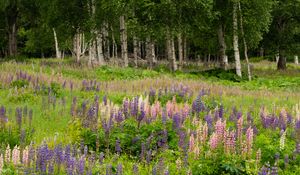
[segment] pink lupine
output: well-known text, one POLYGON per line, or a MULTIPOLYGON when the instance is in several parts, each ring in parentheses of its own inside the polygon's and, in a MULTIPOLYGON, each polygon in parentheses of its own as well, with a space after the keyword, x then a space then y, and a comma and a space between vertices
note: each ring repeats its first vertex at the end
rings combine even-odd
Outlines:
POLYGON ((220 118, 216 123, 215 127, 215 131, 220 142, 222 142, 223 138, 224 138, 224 134, 226 134, 226 129, 225 131, 226 127, 226 120, 222 122, 220 118))
POLYGON ((251 155, 252 151, 253 139, 253 128, 252 130, 251 126, 247 129, 246 134, 246 141, 247 151, 248 155, 251 155))
POLYGON ((190 107, 186 102, 183 107, 182 112, 183 117, 186 117, 184 118, 188 117, 188 116, 190 112, 190 107))
POLYGON ((243 121, 243 115, 242 118, 241 116, 237 122, 237 141, 238 139, 240 146, 242 143, 242 135, 243 121))
POLYGON ((189 152, 193 152, 195 148, 195 138, 193 133, 190 137, 189 142, 189 152))
POLYGON ((202 143, 205 143, 207 139, 208 135, 208 127, 206 122, 202 127, 202 135, 201 139, 202 143))
POLYGON ((224 150, 225 148, 225 153, 234 153, 235 149, 235 132, 233 131, 227 131, 227 136, 225 141, 224 150))
POLYGON ((22 163, 25 165, 27 165, 29 162, 29 156, 28 158, 29 154, 29 148, 27 147, 23 150, 23 153, 22 157, 23 155, 22 159, 22 163))
POLYGON ((216 148, 217 148, 218 144, 218 135, 215 133, 214 132, 211 136, 209 143, 210 143, 210 149, 213 150, 216 148))
POLYGON ((20 150, 18 146, 15 146, 12 152, 12 161, 14 165, 18 165, 20 162, 20 150))
POLYGON ((261 159, 261 149, 259 149, 256 153, 256 165, 258 166, 259 163, 261 159))

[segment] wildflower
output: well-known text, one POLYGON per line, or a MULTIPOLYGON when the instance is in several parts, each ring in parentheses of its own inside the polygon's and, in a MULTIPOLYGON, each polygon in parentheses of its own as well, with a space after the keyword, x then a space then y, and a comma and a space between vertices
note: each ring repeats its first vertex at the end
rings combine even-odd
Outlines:
POLYGON ((139 175, 139 170, 137 165, 135 163, 133 166, 133 174, 138 175, 139 175))
POLYGON ((120 162, 117 166, 117 171, 116 175, 122 175, 123 173, 123 168, 121 163, 120 162))
POLYGON ((118 140, 117 138, 115 146, 115 151, 118 153, 116 154, 120 154, 122 150, 121 147, 119 138, 118 140))
POLYGON ((246 132, 246 142, 248 155, 250 156, 252 152, 253 138, 253 129, 250 127, 249 127, 246 132))
POLYGON ((284 150, 285 145, 286 131, 284 131, 280 138, 280 149, 281 151, 284 150))
POLYGON ((9 145, 8 145, 5 152, 5 162, 8 163, 11 161, 11 150, 9 145))
POLYGON ((218 137, 216 133, 213 133, 211 136, 209 143, 210 145, 210 149, 214 150, 218 145, 218 137))

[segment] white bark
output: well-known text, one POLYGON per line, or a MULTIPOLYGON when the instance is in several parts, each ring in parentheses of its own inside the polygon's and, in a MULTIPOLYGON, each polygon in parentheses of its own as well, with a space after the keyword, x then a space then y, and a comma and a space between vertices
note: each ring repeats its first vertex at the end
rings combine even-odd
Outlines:
POLYGON ((73 44, 73 52, 72 52, 75 57, 76 57, 76 61, 79 63, 81 58, 85 53, 87 49, 87 44, 85 42, 85 38, 84 34, 79 32, 79 30, 76 31, 78 32, 74 35, 73 44))
POLYGON ((184 45, 183 48, 184 46, 183 51, 183 56, 184 54, 183 59, 184 60, 189 59, 187 58, 188 56, 187 49, 188 51, 187 46, 187 40, 185 36, 184 38, 184 42, 183 40, 184 45))
POLYGON ((240 58, 239 50, 238 35, 238 27, 237 10, 237 3, 233 3, 233 42, 234 54, 235 60, 236 74, 240 77, 242 77, 241 67, 240 58))
POLYGON ((276 62, 277 65, 279 61, 279 54, 278 52, 275 56, 276 62))
POLYGON ((57 58, 61 58, 61 52, 59 48, 58 43, 57 35, 54 27, 53 29, 54 39, 55 43, 56 57, 57 58))
POLYGON ((218 28, 218 37, 219 45, 220 49, 219 47, 219 52, 221 59, 221 67, 226 70, 227 70, 228 66, 228 58, 226 54, 226 45, 225 38, 224 29, 222 24, 220 24, 218 28))
POLYGON ((127 43, 127 34, 125 22, 125 16, 123 15, 121 16, 120 17, 120 25, 121 41, 121 48, 122 58, 124 62, 124 67, 128 67, 128 60, 127 43))
POLYGON ((178 47, 179 61, 179 70, 181 70, 183 65, 183 44, 182 37, 181 33, 179 34, 178 35, 178 47))
POLYGON ((241 33, 243 38, 244 50, 244 54, 246 61, 247 64, 248 78, 250 82, 252 79, 251 72, 250 63, 248 57, 248 49, 246 40, 244 32, 243 24, 243 20, 241 8, 240 2, 238 2, 238 5, 240 17, 240 23, 241 33))
POLYGON ((298 55, 295 55, 294 57, 294 61, 297 66, 299 63, 298 59, 298 55))
POLYGON ((103 47, 103 35, 100 33, 98 33, 97 38, 97 56, 98 62, 101 66, 102 65, 104 64, 104 60, 103 47))
POLYGON ((147 58, 150 69, 152 69, 155 63, 156 63, 155 56, 155 46, 153 40, 152 42, 150 37, 147 37, 146 42, 146 58, 147 58))

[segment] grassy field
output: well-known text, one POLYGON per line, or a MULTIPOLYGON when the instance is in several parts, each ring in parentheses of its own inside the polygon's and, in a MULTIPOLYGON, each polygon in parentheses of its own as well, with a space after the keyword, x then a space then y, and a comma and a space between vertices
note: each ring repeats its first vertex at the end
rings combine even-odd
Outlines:
MULTIPOLYGON (((22 151, 31 143, 35 148, 45 144, 53 148, 59 143, 63 145, 86 145, 90 151, 86 153, 91 155, 106 152, 105 163, 91 168, 87 165, 84 172, 95 174, 103 174, 108 171, 106 166, 113 166, 112 171, 117 173, 120 161, 124 174, 132 174, 132 167, 137 166, 141 174, 148 174, 161 163, 164 167, 162 171, 167 171, 171 174, 185 174, 189 172, 196 174, 256 174, 269 164, 271 170, 274 166, 279 173, 296 174, 300 172, 300 168, 297 164, 299 160, 299 156, 288 165, 285 165, 285 156, 291 157, 298 141, 297 124, 300 115, 297 107, 300 97, 300 67, 289 63, 287 72, 280 72, 275 70, 275 63, 269 62, 254 63, 253 68, 254 80, 250 82, 246 80, 246 74, 243 79, 237 78, 231 70, 225 72, 220 70, 196 70, 189 72, 185 71, 172 73, 163 67, 152 70, 128 68, 121 68, 105 66, 92 69, 74 64, 70 60, 38 59, 32 59, 19 62, 7 61, 0 63, 0 106, 4 107, 8 123, 1 120, 3 132, 1 136, 2 150, 6 149, 8 143, 12 149, 16 145, 20 146, 22 151), (200 159, 191 146, 192 131, 197 131, 197 126, 193 125, 195 120, 201 124, 206 121, 205 116, 213 116, 214 120, 213 125, 218 125, 218 117, 227 122, 228 133, 239 130, 236 125, 237 120, 229 119, 238 113, 242 114, 244 122, 243 127, 245 136, 240 140, 236 138, 236 150, 233 157, 207 148, 212 143, 214 128, 209 128, 209 142, 201 146, 200 159), (168 139, 169 147, 165 151, 150 149, 152 161, 138 159, 141 150, 127 143, 126 137, 134 137, 136 134, 145 139, 145 143, 150 137, 158 138, 152 134, 164 127, 168 128, 168 139), (181 120, 182 126, 186 132, 186 137, 189 148, 187 154, 184 146, 177 145, 181 138, 181 132, 175 132, 176 128, 170 129, 168 124, 173 125, 176 111, 180 113, 188 107, 188 117, 181 120), (247 142, 249 126, 260 130, 255 135, 250 155, 242 158, 238 152, 242 150, 242 139, 247 142), (144 103, 143 109, 138 109, 136 121, 126 115, 125 110, 126 100, 134 100, 136 96, 140 97, 138 108, 144 103), (285 129, 276 124, 275 129, 268 129, 260 122, 263 114, 269 116, 278 116, 278 121, 284 115, 285 129), (144 109, 147 115, 152 116, 152 107, 156 105, 153 110, 157 108, 157 117, 149 124, 146 119, 138 119, 144 109), (162 117, 164 110, 169 111, 174 104, 174 114, 170 116, 166 125, 158 124, 162 117), (103 121, 110 121, 111 115, 115 115, 113 131, 107 135, 103 121), (97 107, 96 119, 87 119, 91 115, 93 105, 97 107), (279 148, 283 136, 282 131, 285 135, 285 149, 279 148), (115 143, 121 142, 122 153, 118 152, 115 143), (262 155, 259 161, 255 163, 258 149, 262 155), (119 122, 117 117, 121 110, 123 119, 119 122), (21 121, 18 112, 20 108, 23 114, 21 121), (22 131, 26 133, 26 139, 22 139, 22 131), (273 157, 276 153, 280 154, 280 158, 273 157), (201 108, 202 103, 206 109, 196 109, 201 108), (185 161, 185 152, 189 157, 185 161), (32 119, 29 115, 32 109, 32 119), (216 158, 220 153, 222 158, 216 158), (211 172, 206 167, 212 167, 211 172), (286 119, 291 115, 293 119, 286 119), (220 161, 214 165, 213 161, 220 161), (177 167, 181 161, 181 168, 177 167), (84 126, 87 121, 88 128, 84 126), (230 161, 234 157, 235 161, 230 161)), ((18 166, 5 164, 4 173, 14 173, 19 174, 24 168, 18 169, 18 166)), ((54 172, 63 174, 68 172, 67 168, 61 170, 55 165, 54 172)), ((87 155, 86 164, 91 164, 87 155)), ((41 168, 36 173, 43 173, 41 168)), ((49 161, 46 166, 50 167, 49 161)))

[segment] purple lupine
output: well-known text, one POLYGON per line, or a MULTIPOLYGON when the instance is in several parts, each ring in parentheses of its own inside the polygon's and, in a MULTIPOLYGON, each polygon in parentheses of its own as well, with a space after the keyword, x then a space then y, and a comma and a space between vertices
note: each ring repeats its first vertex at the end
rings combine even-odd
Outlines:
POLYGON ((269 173, 270 169, 268 167, 264 166, 263 166, 258 174, 259 175, 269 175, 269 173))
POLYGON ((18 107, 16 109, 16 121, 19 127, 20 128, 21 128, 22 120, 22 109, 18 107))
POLYGON ((128 118, 129 116, 129 101, 126 97, 126 99, 124 99, 123 104, 123 111, 125 118, 128 118))
POLYGON ((139 170, 137 165, 135 163, 133 166, 133 174, 138 175, 139 174, 139 170))
POLYGON ((42 173, 43 174, 47 173, 46 172, 47 162, 48 150, 49 152, 47 144, 43 144, 38 150, 37 158, 36 163, 37 167, 36 167, 38 171, 42 173))
POLYGON ((48 175, 50 175, 54 174, 54 165, 53 161, 49 161, 48 168, 48 175))
POLYGON ((85 163, 85 161, 84 156, 81 156, 77 162, 76 164, 76 168, 79 175, 84 175, 85 163))
POLYGON ((115 146, 115 151, 118 153, 116 154, 120 154, 122 152, 120 140, 118 139, 117 138, 115 146))
POLYGON ((106 175, 113 175, 112 170, 112 165, 110 164, 109 163, 106 167, 106 175))
POLYGON ((102 164, 103 164, 104 158, 104 153, 102 151, 99 156, 99 163, 102 164))
POLYGON ((162 121, 163 125, 166 125, 167 119, 167 112, 165 108, 164 108, 162 112, 162 121))
POLYGON ((73 118, 76 114, 76 111, 77 99, 76 97, 73 97, 71 107, 71 115, 73 118))
POLYGON ((59 145, 55 145, 54 151, 55 163, 59 166, 63 163, 64 159, 63 149, 61 144, 57 144, 59 145))
POLYGON ((277 166, 273 166, 272 168, 271 166, 271 175, 278 175, 278 167, 277 166))
POLYGON ((118 124, 119 124, 123 121, 124 121, 123 115, 123 111, 119 109, 117 115, 115 115, 115 119, 118 124))
POLYGON ((152 171, 152 175, 157 175, 157 170, 156 166, 153 166, 152 171))
POLYGON ((167 170, 169 169, 165 170, 164 175, 169 175, 169 170, 167 170))
POLYGON ((71 148, 69 144, 65 147, 64 155, 64 159, 66 163, 67 162, 70 160, 71 156, 71 148))
POLYGON ((220 107, 218 111, 219 115, 219 118, 223 119, 224 115, 224 109, 223 105, 220 105, 220 107))
POLYGON ((141 149, 140 158, 142 160, 144 160, 146 152, 146 148, 144 143, 142 141, 141 145, 141 149))
POLYGON ((122 175, 123 173, 123 168, 121 163, 120 162, 117 166, 117 171, 116 175, 122 175))
POLYGON ((249 113, 248 111, 247 116, 247 120, 248 124, 252 124, 253 122, 253 118, 250 111, 249 113))
POLYGON ((86 144, 84 147, 84 157, 87 157, 88 151, 88 146, 86 144))
POLYGON ((105 94, 103 97, 103 101, 102 99, 104 105, 106 106, 107 104, 107 96, 105 94))
POLYGON ((185 131, 181 130, 179 132, 179 139, 178 144, 179 148, 184 149, 184 147, 186 144, 186 138, 187 136, 185 131))
POLYGON ((287 167, 289 163, 289 155, 285 155, 284 160, 285 167, 287 167))
POLYGON ((70 157, 68 161, 66 161, 67 167, 67 174, 69 175, 73 175, 74 173, 75 166, 76 160, 74 157, 70 157))
POLYGON ((213 120, 210 114, 209 114, 205 116, 204 120, 205 120, 207 124, 209 129, 211 130, 213 126, 213 120))
POLYGON ((175 129, 176 130, 181 128, 181 117, 179 113, 175 113, 172 119, 173 119, 173 129, 175 129))

